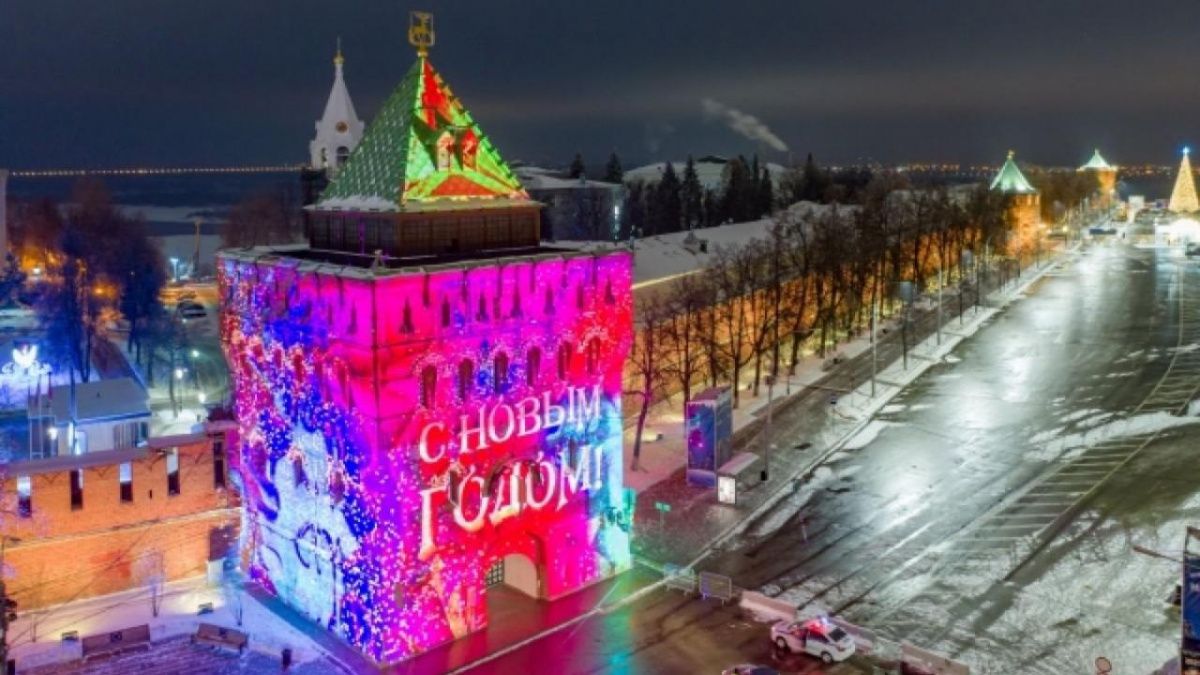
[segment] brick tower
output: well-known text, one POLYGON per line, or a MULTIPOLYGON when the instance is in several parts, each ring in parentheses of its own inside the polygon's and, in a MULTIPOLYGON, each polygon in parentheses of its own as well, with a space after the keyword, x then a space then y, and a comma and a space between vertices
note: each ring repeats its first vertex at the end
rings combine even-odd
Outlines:
POLYGON ((628 569, 632 499, 622 485, 621 370, 632 341, 631 254, 622 250, 586 253, 541 246, 537 204, 529 199, 502 158, 428 60, 432 34, 426 15, 416 15, 410 32, 419 56, 363 135, 362 141, 308 214, 309 246, 226 251, 219 254, 223 344, 231 367, 240 437, 236 466, 246 504, 242 535, 244 559, 254 580, 379 663, 395 662, 487 626, 487 584, 500 580, 538 599, 555 598, 628 569))

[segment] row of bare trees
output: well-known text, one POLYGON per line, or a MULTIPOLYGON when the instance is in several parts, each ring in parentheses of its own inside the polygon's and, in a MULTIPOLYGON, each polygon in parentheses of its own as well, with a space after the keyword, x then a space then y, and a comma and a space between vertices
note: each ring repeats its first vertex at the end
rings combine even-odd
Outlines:
POLYGON ((801 356, 809 349, 823 357, 840 342, 866 329, 875 309, 884 318, 896 309, 896 282, 908 281, 923 291, 933 290, 941 269, 945 282, 963 276, 963 251, 982 253, 1002 249, 1009 226, 1005 197, 987 189, 911 191, 894 176, 880 175, 865 188, 861 204, 779 212, 767 238, 752 239, 739 246, 718 248, 705 268, 638 292, 638 334, 626 373, 626 392, 638 402, 633 464, 637 469, 642 432, 652 404, 676 393, 687 401, 696 387, 731 383, 736 408, 744 385, 757 396, 767 375, 793 375, 801 356))

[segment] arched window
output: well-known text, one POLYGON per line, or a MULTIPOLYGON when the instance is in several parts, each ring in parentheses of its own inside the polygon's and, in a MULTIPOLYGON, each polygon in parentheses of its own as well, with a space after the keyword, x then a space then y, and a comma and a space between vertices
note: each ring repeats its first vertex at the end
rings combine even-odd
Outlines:
POLYGON ((595 374, 597 371, 600 352, 598 338, 592 338, 588 343, 585 351, 586 363, 586 367, 588 374, 595 374))
POLYGON ((535 386, 538 380, 540 372, 540 368, 541 352, 540 348, 535 346, 530 348, 527 353, 526 362, 526 384, 531 387, 535 386))
POLYGON ((572 347, 566 342, 559 345, 557 357, 557 364, 558 376, 560 380, 566 380, 569 373, 570 360, 572 347))
POLYGON ((441 319, 442 327, 449 327, 451 319, 451 311, 447 300, 443 300, 441 311, 441 319))
POLYGON ((509 369, 509 356, 504 352, 498 352, 494 359, 494 387, 495 393, 500 394, 508 389, 509 369))
POLYGON ((548 315, 554 313, 554 307, 553 296, 550 289, 548 287, 546 290, 545 296, 544 313, 548 315))
POLYGON ((522 317, 522 299, 519 287, 514 285, 514 292, 513 307, 511 315, 514 318, 518 318, 522 317))
POLYGON ((474 169, 476 166, 476 159, 479 143, 479 139, 469 127, 460 141, 460 161, 463 167, 469 169, 474 169))
POLYGON ((458 379, 457 383, 458 389, 458 394, 460 401, 466 401, 470 395, 474 376, 474 365, 469 359, 465 359, 460 362, 458 369, 458 379))
POLYGON ((328 167, 328 157, 327 148, 322 147, 320 150, 320 154, 319 158, 320 166, 319 168, 324 168, 328 167))
POLYGON ((585 294, 582 281, 576 288, 576 301, 577 309, 583 310, 585 305, 585 294))
POLYGON ((437 372, 434 366, 430 365, 422 369, 420 381, 420 404, 424 407, 429 408, 433 407, 435 400, 437 372))
POLYGON ((349 158, 350 152, 349 148, 345 146, 339 146, 336 150, 336 163, 339 168, 343 166, 349 158))
POLYGON ((485 297, 480 295, 478 304, 478 308, 476 316, 476 321, 485 321, 488 319, 488 315, 485 297))
POLYGON ((402 312, 401 331, 404 333, 409 334, 414 331, 410 306, 406 300, 402 312))
POLYGON ((455 143, 453 136, 449 131, 445 131, 437 140, 437 167, 439 171, 449 170, 451 167, 451 159, 452 149, 455 143))

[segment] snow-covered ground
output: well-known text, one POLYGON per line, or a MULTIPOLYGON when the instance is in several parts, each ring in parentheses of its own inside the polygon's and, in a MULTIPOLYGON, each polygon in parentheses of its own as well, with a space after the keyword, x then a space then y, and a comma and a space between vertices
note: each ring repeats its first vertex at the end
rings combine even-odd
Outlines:
POLYGON ((63 633, 74 630, 81 637, 144 624, 150 625, 152 641, 194 633, 200 621, 243 630, 250 636, 248 648, 276 657, 285 646, 292 649, 295 663, 299 664, 323 657, 325 653, 308 637, 244 592, 207 584, 205 577, 200 577, 166 584, 162 591, 158 616, 154 616, 149 590, 143 588, 31 612, 20 612, 17 620, 10 626, 9 643, 12 654, 24 668, 79 659, 80 642, 60 640, 63 633), (198 613, 201 605, 210 602, 214 611, 202 615, 198 613), (239 626, 235 611, 240 605, 243 615, 239 626))

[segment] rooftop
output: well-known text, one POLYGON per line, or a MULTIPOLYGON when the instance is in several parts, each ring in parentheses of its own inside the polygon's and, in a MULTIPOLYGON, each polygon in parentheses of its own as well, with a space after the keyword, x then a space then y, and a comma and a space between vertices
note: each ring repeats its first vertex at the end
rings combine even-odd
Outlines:
POLYGON ((316 209, 356 209, 386 211, 406 211, 423 210, 434 204, 457 201, 483 202, 496 199, 529 200, 517 178, 424 54, 419 56, 367 128, 361 141, 318 201, 316 209))
POLYGON ((1111 170, 1115 168, 1106 161, 1100 154, 1098 149, 1096 149, 1092 157, 1087 163, 1080 167, 1081 170, 1086 170, 1090 169, 1095 170, 1111 170))
POLYGON ((1014 153, 1010 151, 1005 163, 995 177, 990 185, 990 189, 1009 194, 1032 194, 1038 192, 1028 181, 1018 167, 1014 159, 1014 153))
MULTIPOLYGON (((75 422, 83 423, 150 416, 147 391, 136 381, 128 377, 123 377, 75 384, 75 422)), ((53 416, 54 424, 65 424, 71 421, 71 385, 58 385, 50 388, 49 394, 41 400, 41 416, 53 416)))

